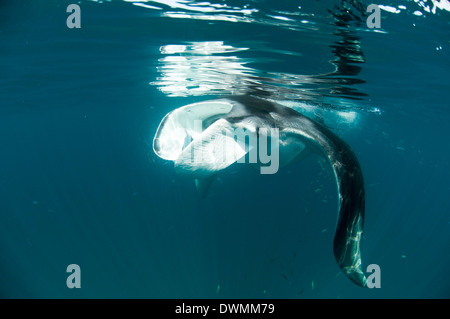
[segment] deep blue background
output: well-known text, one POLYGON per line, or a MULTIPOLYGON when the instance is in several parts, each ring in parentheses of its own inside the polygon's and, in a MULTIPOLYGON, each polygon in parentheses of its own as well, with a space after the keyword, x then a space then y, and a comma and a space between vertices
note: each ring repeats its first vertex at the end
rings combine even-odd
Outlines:
MULTIPOLYGON (((161 12, 119 1, 100 3, 82 1, 82 29, 69 29, 65 26, 67 1, 4 1, 0 6, 0 298, 115 298, 119 297, 182 298, 450 298, 450 217, 449 128, 449 12, 417 17, 410 13, 420 8, 410 2, 408 12, 396 15, 382 11, 384 34, 358 29, 365 60, 359 75, 366 82, 357 88, 368 96, 352 104, 351 110, 358 113, 358 123, 329 126, 351 145, 360 160, 366 184, 366 217, 362 248, 363 265, 378 263, 382 270, 381 289, 360 289, 341 274, 331 251, 336 219, 336 188, 331 171, 315 156, 285 168, 275 175, 263 176, 250 167, 234 166, 224 171, 214 183, 207 198, 202 201, 197 194, 193 181, 176 176, 171 163, 157 158, 150 146, 161 117, 177 107, 213 96, 167 97, 157 85, 148 85, 157 79, 161 46, 189 41, 221 41, 237 48, 242 41, 264 42, 267 47, 298 52, 303 55, 272 56, 268 63, 264 52, 252 49, 239 53, 253 61, 248 66, 262 71, 322 74, 333 70, 330 44, 337 40, 324 29, 298 31, 257 23, 238 23, 161 17, 161 12), (83 288, 70 290, 66 286, 66 266, 73 263, 81 266, 83 288)), ((276 7, 280 10, 296 9, 298 4, 279 2, 249 3, 263 15, 276 7)), ((331 98, 331 104, 346 99, 338 96, 331 98)))

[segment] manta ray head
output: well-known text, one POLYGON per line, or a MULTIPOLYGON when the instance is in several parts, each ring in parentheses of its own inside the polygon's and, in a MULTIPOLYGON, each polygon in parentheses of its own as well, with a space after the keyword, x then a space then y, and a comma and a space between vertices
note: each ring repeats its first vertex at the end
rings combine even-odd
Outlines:
MULTIPOLYGON (((360 241, 363 228, 365 197, 362 173, 356 157, 348 145, 328 129, 316 122, 289 108, 259 98, 247 96, 236 96, 223 99, 206 101, 183 106, 168 113, 161 122, 154 138, 153 145, 154 152, 160 157, 174 162, 176 173, 194 178, 197 188, 202 196, 206 196, 207 191, 215 175, 236 162, 240 162, 249 153, 250 161, 254 150, 259 149, 258 144, 261 140, 270 140, 272 154, 277 154, 277 167, 282 167, 306 155, 311 151, 318 152, 328 159, 334 171, 338 189, 338 218, 333 247, 336 262, 349 279, 360 286, 366 287, 366 279, 361 267, 360 241), (266 139, 269 131, 278 133, 266 139)), ((263 168, 256 158, 255 162, 263 168)))

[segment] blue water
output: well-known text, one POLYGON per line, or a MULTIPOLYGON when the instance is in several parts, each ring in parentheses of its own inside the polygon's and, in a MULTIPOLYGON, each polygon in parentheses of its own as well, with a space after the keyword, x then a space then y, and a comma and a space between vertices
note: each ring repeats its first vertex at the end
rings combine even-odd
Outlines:
POLYGON ((0 15, 0 296, 4 298, 450 298, 450 215, 449 126, 450 14, 445 7, 446 1, 424 1, 382 2, 381 29, 369 29, 366 24, 368 1, 217 1, 209 2, 179 1, 78 1, 81 11, 81 29, 66 27, 68 1, 1 1, 0 15), (378 264, 381 270, 381 288, 362 289, 342 275, 334 259, 332 247, 337 211, 337 194, 333 174, 322 160, 314 156, 280 170, 276 175, 261 175, 252 168, 237 164, 221 173, 203 201, 197 194, 192 180, 175 175, 172 163, 156 157, 150 143, 162 118, 170 111, 183 105, 232 94, 251 94, 278 101, 324 123, 351 146, 360 161, 366 186, 366 217, 361 249, 363 266, 378 264), (68 264, 81 266, 81 289, 69 289, 66 284, 68 264))

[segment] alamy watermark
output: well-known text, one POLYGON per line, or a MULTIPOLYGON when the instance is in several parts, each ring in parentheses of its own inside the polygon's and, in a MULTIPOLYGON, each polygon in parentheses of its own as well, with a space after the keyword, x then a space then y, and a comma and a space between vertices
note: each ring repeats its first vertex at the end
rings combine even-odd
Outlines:
POLYGON ((371 13, 367 18, 366 23, 367 27, 371 29, 376 28, 381 28, 381 21, 380 6, 376 4, 370 4, 367 8, 366 12, 371 12, 371 13))
POLYGON ((372 289, 373 288, 381 288, 381 269, 379 265, 377 264, 371 264, 367 266, 366 272, 371 274, 369 275, 368 275, 366 284, 368 288, 372 289))
POLYGON ((71 13, 67 18, 66 23, 67 27, 71 29, 76 28, 81 28, 81 10, 79 5, 75 4, 70 4, 69 6, 68 4, 66 11, 67 13, 71 13))
MULTIPOLYGON (((381 288, 381 269, 379 265, 375 264, 371 264, 367 266, 366 272, 368 276, 366 284, 368 288, 372 289, 373 288, 381 288)), ((67 277, 66 284, 69 289, 77 288, 81 288, 81 270, 79 265, 75 264, 71 264, 67 266, 66 272, 71 274, 67 277)))
POLYGON ((76 288, 81 288, 81 270, 79 265, 75 264, 71 264, 67 266, 66 271, 66 272, 71 273, 67 278, 66 283, 67 287, 71 289, 76 288))
MULTIPOLYGON (((71 29, 76 28, 81 28, 81 9, 79 5, 75 4, 69 4, 67 7, 66 12, 71 14, 67 18, 66 23, 67 27, 71 29)), ((371 29, 376 28, 381 28, 381 21, 380 6, 376 4, 371 4, 367 7, 366 11, 371 13, 367 18, 366 23, 367 27, 371 29)))
MULTIPOLYGON (((254 131, 242 128, 224 127, 222 130, 213 134, 205 134, 199 137, 195 143, 199 143, 202 145, 193 145, 190 150, 190 157, 186 158, 187 163, 198 163, 216 165, 223 163, 245 163, 248 156, 248 163, 260 165, 260 170, 261 174, 275 174, 279 168, 279 128, 258 128, 254 131)), ((201 120, 194 120, 194 132, 200 135, 203 132, 201 120)))

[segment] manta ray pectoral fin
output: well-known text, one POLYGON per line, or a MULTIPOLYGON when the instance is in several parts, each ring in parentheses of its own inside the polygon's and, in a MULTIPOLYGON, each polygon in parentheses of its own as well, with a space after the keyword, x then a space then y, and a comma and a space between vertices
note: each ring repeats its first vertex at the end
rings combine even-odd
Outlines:
POLYGON ((226 119, 219 119, 210 126, 198 137, 191 142, 182 152, 175 162, 175 168, 176 172, 182 175, 187 175, 197 179, 210 177, 217 172, 226 168, 244 156, 251 148, 242 141, 235 139, 234 128, 226 119))
POLYGON ((164 159, 174 161, 179 157, 186 145, 199 136, 205 128, 221 116, 228 113, 233 105, 225 100, 216 100, 190 104, 174 110, 168 113, 161 122, 158 128, 153 141, 153 149, 158 156, 164 159))

